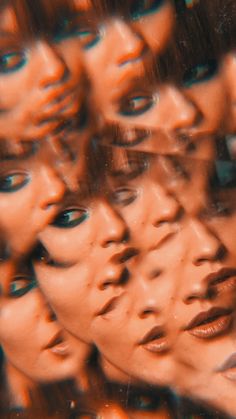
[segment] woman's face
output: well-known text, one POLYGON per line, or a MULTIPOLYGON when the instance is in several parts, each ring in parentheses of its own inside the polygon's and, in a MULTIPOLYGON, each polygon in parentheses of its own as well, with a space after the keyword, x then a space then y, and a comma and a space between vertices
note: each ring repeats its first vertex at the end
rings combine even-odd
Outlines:
POLYGON ((55 320, 55 316, 52 312, 40 290, 36 286, 36 280, 26 270, 14 269, 13 263, 9 262, 2 262, 0 268, 1 273, 0 320, 0 341, 8 364, 27 378, 35 382, 47 382, 61 380, 74 376, 78 369, 78 360, 82 357, 79 351, 79 344, 76 348, 64 339, 63 330, 55 320))
POLYGON ((172 313, 173 304, 176 291, 176 281, 175 270, 183 254, 182 243, 179 236, 179 232, 162 242, 156 249, 144 254, 136 260, 130 261, 130 276, 124 288, 125 292, 114 300, 112 306, 104 313, 95 317, 92 323, 91 330, 94 341, 100 352, 103 370, 106 376, 112 380, 129 382, 133 380, 140 381, 156 385, 173 385, 175 374, 175 367, 173 354, 176 335, 175 322, 172 313))
POLYGON ((203 237, 203 230, 199 231, 199 226, 194 227, 196 235, 194 240, 188 239, 192 243, 190 251, 193 262, 191 266, 181 271, 175 307, 175 315, 177 319, 179 332, 175 347, 175 356, 180 374, 177 381, 178 390, 185 395, 207 402, 231 414, 235 414, 235 336, 236 260, 235 247, 233 237, 236 226, 235 209, 235 189, 225 188, 215 193, 216 211, 204 213, 205 225, 205 232, 203 237), (198 259, 196 252, 199 248, 198 259))
MULTIPOLYGON (((113 205, 121 215, 129 228, 131 240, 133 244, 143 251, 147 251, 152 250, 168 237, 178 230, 178 219, 181 208, 179 204, 175 198, 169 194, 165 186, 167 175, 165 172, 165 160, 156 156, 149 157, 132 154, 127 155, 127 159, 123 163, 118 160, 119 154, 114 151, 114 159, 117 159, 117 165, 115 162, 110 178, 110 194, 113 205)), ((122 150, 125 156, 127 151, 122 150)))
POLYGON ((229 132, 234 134, 236 130, 236 105, 235 107, 236 101, 236 84, 235 80, 236 60, 236 52, 234 51, 233 51, 227 54, 226 54, 223 60, 223 71, 230 102, 230 110, 228 118, 228 130, 229 132))
POLYGON ((103 197, 90 196, 82 190, 76 194, 69 194, 63 203, 57 216, 51 225, 45 228, 39 235, 39 239, 46 250, 45 256, 42 252, 35 264, 36 274, 41 287, 58 316, 58 318, 65 328, 75 336, 86 342, 91 342, 90 324, 94 316, 105 311, 114 298, 122 292, 122 284, 128 274, 123 262, 134 254, 134 250, 129 247, 126 225, 121 218, 103 197))
POLYGON ((195 109, 173 85, 158 86, 156 82, 152 86, 145 77, 147 69, 152 65, 153 53, 157 53, 166 46, 174 26, 174 18, 173 7, 169 1, 154 0, 150 2, 133 1, 128 12, 127 20, 118 15, 98 18, 90 4, 85 11, 78 5, 79 12, 77 26, 83 25, 83 15, 84 17, 84 31, 81 30, 81 40, 84 51, 84 58, 89 77, 92 83, 93 93, 93 99, 107 121, 145 128, 161 128, 175 130, 191 126, 195 118, 195 109))
POLYGON ((205 135, 214 134, 220 130, 226 114, 227 112, 227 97, 224 86, 224 73, 219 62, 213 59, 198 65, 187 70, 183 77, 183 83, 182 92, 187 99, 195 106, 197 117, 194 125, 186 130, 186 134, 197 138, 205 135))
POLYGON ((50 39, 42 38, 26 40, 18 24, 16 16, 12 7, 8 6, 1 12, 0 37, 1 52, 0 59, 0 88, 1 92, 0 107, 1 112, 0 123, 0 133, 3 138, 20 139, 38 139, 45 136, 61 125, 65 118, 75 118, 80 111, 84 100, 83 77, 81 54, 76 34, 60 22, 53 32, 50 39))
POLYGON ((8 240, 10 248, 16 252, 24 252, 34 242, 36 234, 52 220, 56 213, 56 208, 63 196, 65 191, 65 184, 54 167, 55 164, 54 157, 46 147, 36 148, 31 144, 26 149, 23 155, 14 157, 9 159, 2 160, 0 171, 0 225, 8 240))

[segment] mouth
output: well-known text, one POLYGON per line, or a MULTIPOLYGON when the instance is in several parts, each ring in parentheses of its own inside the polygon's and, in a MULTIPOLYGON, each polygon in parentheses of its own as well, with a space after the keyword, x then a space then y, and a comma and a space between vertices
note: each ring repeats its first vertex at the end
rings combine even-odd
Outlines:
POLYGON ((223 364, 223 365, 216 371, 222 373, 223 376, 232 381, 236 381, 236 353, 233 353, 223 364))
POLYGON ((168 351, 169 349, 169 344, 167 340, 165 331, 163 327, 161 326, 156 326, 147 333, 144 337, 139 343, 144 349, 152 353, 158 353, 160 354, 168 351))
POLYGON ((53 354, 61 357, 65 357, 68 356, 69 352, 69 348, 68 344, 64 339, 61 333, 62 332, 59 332, 50 340, 48 344, 44 349, 48 350, 53 353, 53 354))
POLYGON ((111 262, 114 263, 120 264, 124 263, 135 256, 138 255, 139 252, 138 251, 136 248, 128 248, 121 252, 116 254, 111 258, 111 262))
POLYGON ((234 268, 224 268, 219 271, 211 274, 206 277, 206 282, 210 283, 210 286, 220 290, 224 290, 231 289, 236 287, 236 269, 234 268))
POLYGON ((191 335, 201 339, 206 339, 213 338, 219 336, 228 331, 232 323, 233 318, 232 315, 233 310, 228 308, 219 308, 217 307, 201 313, 194 317, 184 330, 186 331, 191 335))

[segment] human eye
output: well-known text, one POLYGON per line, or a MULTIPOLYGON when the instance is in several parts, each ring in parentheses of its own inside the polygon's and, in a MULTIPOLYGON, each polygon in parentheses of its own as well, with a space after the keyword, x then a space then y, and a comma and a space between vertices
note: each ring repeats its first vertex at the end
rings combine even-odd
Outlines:
POLYGON ((113 192, 111 198, 112 203, 121 206, 127 206, 134 202, 136 199, 138 195, 137 190, 126 187, 121 187, 123 188, 119 188, 114 191, 113 192))
POLYGON ((151 14, 157 11, 160 6, 164 3, 164 0, 134 0, 131 5, 130 11, 130 15, 133 20, 137 20, 143 17, 144 16, 151 14))
POLYGON ((210 187, 214 194, 215 193, 223 192, 230 189, 235 189, 236 187, 236 166, 235 162, 227 161, 216 161, 215 164, 214 170, 211 176, 210 181, 210 187))
POLYGON ((20 276, 14 278, 9 286, 8 295, 13 298, 18 298, 24 295, 30 291, 37 286, 37 284, 36 280, 31 277, 24 276, 20 276))
POLYGON ((67 209, 60 213, 51 224, 55 227, 62 228, 73 228, 79 225, 85 221, 89 216, 87 209, 81 208, 70 208, 72 209, 67 209))
POLYGON ((95 26, 91 25, 86 21, 81 21, 77 16, 76 18, 70 17, 71 18, 66 18, 60 23, 55 31, 54 38, 55 42, 59 42, 65 39, 73 37, 77 37, 79 39, 81 46, 85 49, 89 49, 93 47, 100 40, 101 34, 99 28, 95 26))
POLYGON ((19 51, 11 51, 13 52, 3 53, 0 56, 0 73, 5 74, 12 73, 18 70, 23 67, 26 63, 27 60, 25 52, 19 51))
POLYGON ((210 60, 206 63, 202 64, 200 64, 190 69, 184 74, 183 81, 183 85, 186 87, 190 87, 194 84, 201 83, 209 80, 214 77, 217 72, 218 68, 218 64, 216 60, 210 60))
POLYGON ((28 183, 30 179, 28 175, 28 174, 20 172, 12 172, 14 173, 9 173, 5 175, 0 175, 0 193, 10 193, 15 192, 21 189, 28 183))
POLYGON ((122 101, 119 107, 119 114, 123 116, 130 117, 135 117, 143 114, 149 110, 154 104, 155 103, 155 99, 153 95, 149 94, 138 94, 136 95, 130 96, 126 98, 126 99, 122 101))

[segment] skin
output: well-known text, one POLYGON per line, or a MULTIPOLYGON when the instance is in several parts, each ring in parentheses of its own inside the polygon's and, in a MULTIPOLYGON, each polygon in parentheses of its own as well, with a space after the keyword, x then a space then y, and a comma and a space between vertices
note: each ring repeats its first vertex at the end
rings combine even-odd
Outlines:
MULTIPOLYGON (((169 1, 163 1, 161 6, 151 13, 139 12, 139 18, 136 12, 136 17, 130 18, 126 21, 117 14, 113 17, 98 17, 90 3, 86 1, 86 7, 79 6, 79 2, 74 5, 83 14, 85 30, 80 32, 86 68, 92 85, 93 95, 93 103, 103 115, 106 121, 124 124, 126 126, 131 126, 167 129, 173 131, 193 125, 195 118, 195 109, 189 101, 185 99, 178 89, 172 85, 159 86, 147 83, 146 70, 153 65, 152 59, 153 53, 160 53, 160 48, 165 49, 174 27, 174 18, 173 7, 169 1), (128 107, 133 112, 126 113, 128 107), (156 49, 154 45, 156 41, 156 49)), ((138 8, 135 1, 131 9, 138 8)))
POLYGON ((65 190, 65 184, 57 172, 53 167, 54 162, 53 155, 46 152, 46 148, 43 148, 34 154, 33 149, 30 147, 28 152, 20 158, 15 158, 1 162, 1 188, 0 193, 1 197, 0 202, 1 211, 0 224, 7 237, 10 246, 13 252, 22 253, 34 242, 36 234, 46 225, 50 222, 55 215, 57 206, 64 194, 65 190))
POLYGON ((188 98, 195 107, 197 111, 198 115, 197 123, 194 126, 187 130, 187 134, 197 139, 202 136, 214 134, 222 129, 223 122, 228 110, 227 101, 227 96, 224 87, 224 72, 220 62, 217 64, 216 60, 208 60, 210 61, 198 65, 186 71, 183 77, 183 87, 182 91, 186 98, 188 98))
POLYGON ((180 330, 175 350, 175 356, 180 366, 181 374, 184 380, 179 380, 178 388, 180 392, 187 395, 209 403, 214 407, 218 408, 231 415, 235 415, 235 381, 227 378, 219 369, 224 363, 235 351, 235 319, 230 329, 220 336, 210 339, 202 339, 192 336, 183 330, 184 318, 190 319, 200 312, 209 309, 212 305, 220 307, 235 307, 235 277, 226 278, 215 285, 206 279, 209 273, 216 272, 223 267, 234 267, 236 259, 234 242, 235 214, 235 189, 222 189, 216 193, 218 201, 225 205, 229 213, 225 215, 216 214, 206 218, 207 227, 214 235, 215 242, 208 243, 208 250, 204 239, 207 253, 200 264, 191 270, 182 271, 179 283, 179 293, 176 306, 176 313, 180 326, 180 330), (217 243, 224 246, 225 253, 223 258, 216 257, 217 243), (209 291, 214 292, 214 298, 209 298, 209 291), (191 347, 191 353, 187 348, 191 347))
POLYGON ((67 137, 69 146, 71 146, 71 150, 77 153, 74 163, 69 159, 58 156, 58 152, 50 144, 28 143, 24 144, 23 152, 20 156, 14 155, 11 158, 3 157, 1 161, 0 178, 0 225, 7 238, 12 252, 23 254, 34 243, 36 236, 55 216, 59 204, 66 190, 66 183, 73 184, 77 181, 85 170, 85 156, 88 140, 88 134, 80 136, 81 142, 75 149, 74 140, 78 138, 77 135, 67 137), (65 172, 70 174, 65 176, 65 172))
POLYGON ((124 267, 120 254, 130 247, 127 238, 127 231, 126 226, 122 219, 111 206, 104 196, 89 196, 86 191, 81 190, 76 194, 69 194, 61 204, 61 207, 52 225, 47 227, 39 234, 39 238, 49 255, 39 255, 35 265, 35 269, 40 286, 57 314, 59 320, 68 331, 78 338, 87 343, 91 342, 90 323, 96 313, 103 309, 114 297, 122 292, 122 288, 119 283, 124 277, 124 267))
POLYGON ((5 34, 0 37, 1 50, 0 89, 2 93, 0 103, 1 114, 0 123, 0 136, 14 140, 42 138, 62 124, 65 118, 74 118, 79 112, 84 100, 84 92, 82 87, 83 73, 80 49, 75 35, 69 36, 64 30, 50 38, 35 38, 26 40, 17 20, 13 7, 9 4, 0 12, 1 18, 0 30, 5 34))
POLYGON ((230 112, 228 118, 228 128, 229 132, 234 133, 235 133, 236 129, 236 125, 235 121, 236 111, 235 107, 236 93, 235 73, 236 63, 236 58, 235 51, 231 51, 230 53, 226 54, 223 60, 223 70, 226 86, 227 89, 230 97, 230 112))
POLYGON ((149 251, 154 249, 168 237, 179 231, 179 225, 183 212, 185 212, 192 216, 198 214, 199 209, 208 202, 207 191, 207 180, 213 164, 196 159, 181 159, 174 161, 170 158, 161 156, 140 154, 135 152, 129 152, 117 149, 113 151, 112 155, 113 167, 111 167, 109 179, 111 201, 116 209, 122 216, 129 228, 132 242, 143 251, 149 251), (193 199, 192 190, 199 190, 199 194, 193 199))
POLYGON ((41 292, 37 287, 35 279, 27 269, 16 265, 13 261, 9 260, 1 264, 0 268, 1 272, 1 291, 0 304, 1 308, 0 323, 0 340, 2 348, 4 352, 6 367, 5 365, 6 377, 13 404, 26 406, 30 403, 29 392, 37 383, 43 383, 61 380, 73 377, 85 361, 89 352, 89 348, 82 344, 71 340, 63 331, 41 292), (61 342, 48 347, 55 338, 60 336, 61 342))

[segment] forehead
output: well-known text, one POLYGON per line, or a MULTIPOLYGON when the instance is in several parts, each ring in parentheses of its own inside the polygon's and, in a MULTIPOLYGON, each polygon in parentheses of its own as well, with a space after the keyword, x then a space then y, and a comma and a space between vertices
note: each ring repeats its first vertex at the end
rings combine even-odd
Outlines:
POLYGON ((48 36, 58 21, 64 18, 66 14, 71 14, 73 5, 71 0, 50 0, 50 2, 43 0, 37 0, 35 3, 30 0, 11 0, 5 2, 4 5, 0 6, 0 36, 8 35, 9 33, 13 35, 20 34, 25 37, 29 37, 48 36))

